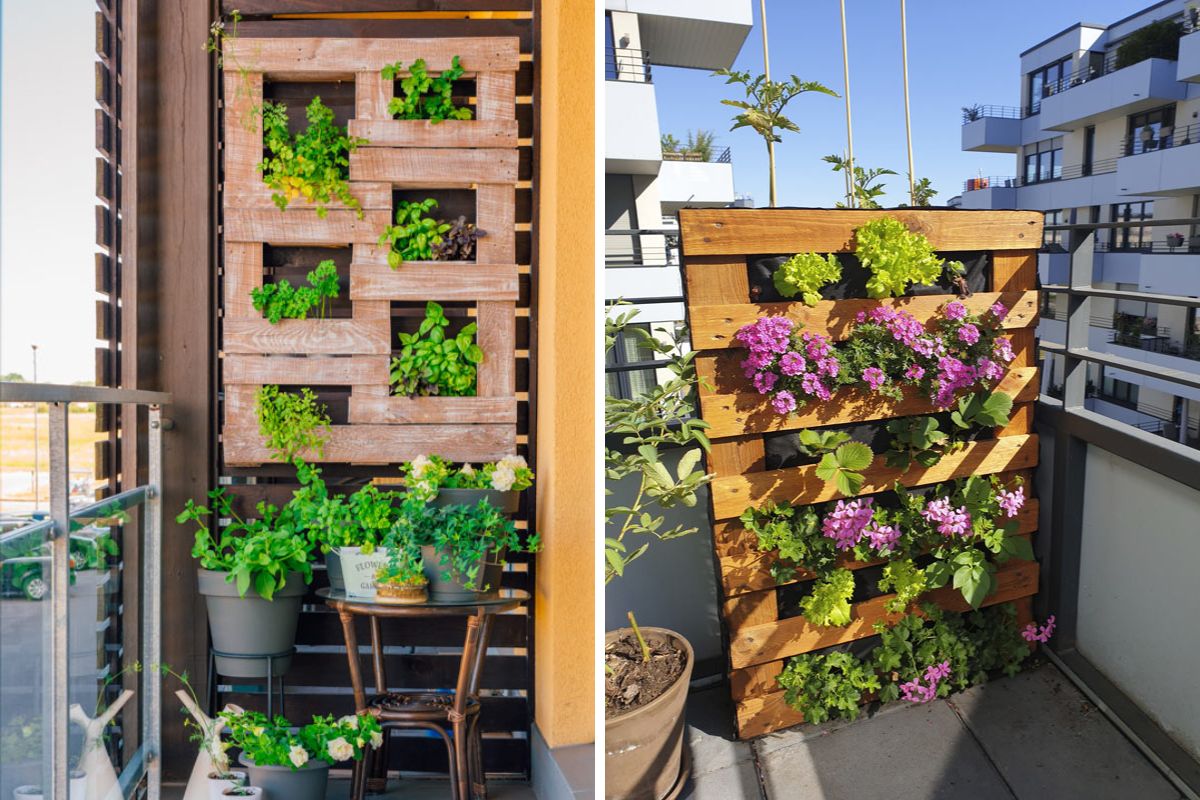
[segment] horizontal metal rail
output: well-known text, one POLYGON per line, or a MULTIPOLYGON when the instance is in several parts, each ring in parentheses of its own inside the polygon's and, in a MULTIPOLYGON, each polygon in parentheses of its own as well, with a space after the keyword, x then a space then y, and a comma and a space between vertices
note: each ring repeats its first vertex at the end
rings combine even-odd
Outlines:
POLYGON ((79 403, 165 405, 170 403, 170 394, 159 392, 104 387, 14 382, 0 382, 0 402, 79 403))
POLYGON ((608 46, 605 49, 605 80, 611 80, 648 83, 652 82, 651 64, 648 51, 640 49, 608 46))
POLYGON ((1118 157, 1095 160, 1090 164, 1080 164, 1063 167, 1059 172, 1048 177, 1029 180, 1022 176, 990 176, 967 179, 963 184, 963 191, 975 191, 984 189, 1007 188, 1017 188, 1079 178, 1116 172, 1118 167, 1118 157))
POLYGON ((1020 119, 1025 116, 1022 109, 1016 106, 994 105, 976 105, 963 108, 963 125, 986 118, 1020 119))
MULTIPOLYGON (((1180 128, 1171 127, 1171 134, 1162 135, 1163 131, 1167 130, 1168 126, 1164 126, 1159 130, 1158 135, 1143 139, 1139 137, 1135 139, 1132 135, 1125 138, 1122 145, 1122 156, 1131 156, 1154 152, 1192 144, 1200 142, 1200 123, 1196 123, 1180 128)), ((1153 131, 1149 127, 1142 130, 1153 131)))
MULTIPOLYGON (((1095 246, 1096 252, 1107 253, 1132 253, 1178 255, 1200 255, 1200 239, 1195 242, 1188 240, 1174 244, 1169 241, 1156 241, 1145 244, 1133 246, 1114 245, 1108 242, 1097 242, 1095 246)), ((1131 228, 1139 227, 1141 221, 1132 221, 1123 226, 1131 228)))
POLYGON ((731 163, 731 151, 728 146, 720 150, 712 150, 708 153, 692 150, 683 150, 671 151, 663 150, 661 158, 665 161, 676 161, 702 163, 731 163))

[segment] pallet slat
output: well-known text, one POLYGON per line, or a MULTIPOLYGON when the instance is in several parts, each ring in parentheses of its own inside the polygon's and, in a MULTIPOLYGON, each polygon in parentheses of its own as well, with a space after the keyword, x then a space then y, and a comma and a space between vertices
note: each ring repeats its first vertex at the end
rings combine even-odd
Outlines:
POLYGON ((286 319, 274 324, 264 319, 231 318, 224 321, 223 349, 228 354, 273 354, 390 355, 390 327, 387 320, 337 319, 312 319, 300 320, 286 319))
POLYGON ((387 210, 365 210, 360 220, 354 211, 330 208, 325 218, 319 217, 315 209, 289 208, 281 213, 277 208, 250 209, 226 208, 223 229, 226 242, 254 242, 278 245, 313 245, 376 244, 383 229, 391 222, 391 213, 387 210))
MULTIPOLYGON (((495 461, 516 451, 516 430, 511 423, 500 424, 426 424, 414 425, 360 424, 332 426, 323 454, 304 453, 305 460, 320 463, 330 462, 386 465, 410 460, 421 454, 436 453, 450 460, 472 462, 495 461)), ((226 463, 232 465, 268 463, 272 453, 263 444, 257 429, 226 426, 222 436, 226 463)))
POLYGON ((394 270, 385 263, 352 263, 350 270, 350 300, 443 301, 487 299, 516 301, 519 295, 519 273, 516 264, 505 265, 464 262, 406 262, 394 270))
POLYGON ((350 154, 350 175, 353 181, 380 181, 399 186, 421 188, 472 188, 472 184, 495 183, 515 183, 518 176, 518 156, 515 149, 464 149, 363 147, 350 154))
POLYGON ((241 70, 267 74, 273 78, 291 80, 348 78, 359 72, 379 71, 384 65, 400 61, 407 65, 419 58, 424 59, 429 71, 438 72, 450 68, 453 57, 459 55, 461 65, 470 73, 489 71, 516 72, 520 66, 519 39, 515 37, 457 37, 435 38, 263 38, 244 37, 230 39, 224 43, 225 58, 241 70))
POLYGON ((518 144, 518 125, 516 119, 460 120, 447 120, 436 123, 426 120, 398 120, 385 119, 353 119, 348 122, 348 135, 367 139, 370 147, 396 146, 430 148, 516 148, 518 144))
POLYGON ((381 424, 427 424, 431 423, 464 424, 474 423, 515 424, 517 420, 517 402, 515 397, 430 397, 364 396, 353 392, 349 401, 349 423, 354 424, 372 423, 381 424))

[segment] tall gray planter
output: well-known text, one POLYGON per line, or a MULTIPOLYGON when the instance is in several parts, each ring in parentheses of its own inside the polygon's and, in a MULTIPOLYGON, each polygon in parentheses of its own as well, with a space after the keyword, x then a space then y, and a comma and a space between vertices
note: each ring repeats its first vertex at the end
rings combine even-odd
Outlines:
MULTIPOLYGON (((475 599, 485 593, 475 589, 469 589, 464 586, 466 578, 455 573, 451 565, 448 552, 446 565, 441 564, 444 551, 431 545, 425 545, 421 548, 423 571, 428 582, 430 600, 444 602, 467 602, 475 599), (441 574, 450 570, 450 580, 444 580, 441 574)), ((499 587, 501 572, 499 563, 489 564, 485 557, 481 562, 476 578, 476 584, 491 586, 487 594, 494 593, 499 587)), ((499 561, 500 556, 489 552, 489 556, 499 561)))
MULTIPOLYGON (((265 600, 251 586, 244 597, 239 597, 235 583, 226 580, 229 573, 198 569, 199 590, 206 600, 213 646, 216 651, 249 656, 259 656, 287 651, 294 646, 301 601, 307 589, 300 572, 289 573, 284 586, 275 593, 272 600, 265 600)), ((217 672, 222 676, 238 678, 258 678, 267 676, 267 659, 218 657, 216 661, 217 672)), ((272 669, 272 676, 282 676, 290 666, 290 657, 275 659, 272 669)))
POLYGON ((508 491, 504 492, 490 489, 475 489, 441 488, 430 504, 439 507, 454 505, 476 506, 481 499, 486 499, 490 504, 506 515, 511 515, 517 513, 519 507, 520 491, 508 491))
POLYGON ((311 760, 302 767, 294 770, 289 766, 256 766, 250 758, 242 754, 238 760, 246 767, 248 774, 248 785, 262 788, 264 796, 270 800, 325 800, 328 783, 330 766, 327 762, 315 759, 311 760))

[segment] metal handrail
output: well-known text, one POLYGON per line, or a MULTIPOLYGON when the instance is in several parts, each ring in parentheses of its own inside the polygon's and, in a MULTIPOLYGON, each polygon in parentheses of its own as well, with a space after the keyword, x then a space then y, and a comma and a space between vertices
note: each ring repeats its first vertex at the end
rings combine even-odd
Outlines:
POLYGON ((609 46, 605 47, 605 80, 640 82, 652 83, 651 65, 648 51, 640 49, 609 46))
POLYGON ((1118 157, 1094 160, 1089 164, 1080 164, 1063 167, 1058 174, 1048 178, 1030 181, 1025 180, 1022 176, 990 176, 967 179, 963 184, 963 191, 973 191, 991 188, 1016 188, 1053 182, 1116 172, 1118 165, 1118 157))
MULTIPOLYGON (((113 503, 145 504, 144 535, 140 554, 142 599, 141 638, 143 664, 156 665, 161 662, 161 507, 163 406, 171 402, 167 393, 99 387, 0 382, 0 403, 47 403, 49 412, 50 474, 50 519, 5 534, 29 535, 31 527, 49 535, 51 615, 48 655, 52 681, 43 716, 50 718, 50 737, 44 744, 43 785, 54 800, 67 800, 69 786, 69 639, 70 534, 73 518, 112 509, 113 503), (72 512, 69 491, 69 405, 75 403, 148 405, 148 483, 72 512)), ((161 675, 150 668, 143 673, 143 715, 140 747, 149 800, 159 800, 161 793, 161 720, 162 698, 161 675)))
MULTIPOLYGON (((1095 252, 1112 253, 1133 253, 1179 255, 1200 255, 1200 243, 1194 244, 1186 240, 1180 244, 1174 245, 1166 241, 1155 241, 1134 246, 1115 246, 1109 242, 1097 242, 1095 246, 1095 252)), ((1131 221, 1121 226, 1131 228, 1138 227, 1143 223, 1139 221, 1131 221)))
POLYGON ((1043 90, 1043 99, 1087 82, 1112 73, 1116 68, 1118 49, 1113 49, 1105 52, 1103 59, 1099 64, 1089 63, 1066 76, 1046 85, 1043 90))
POLYGON ((1021 119, 1026 116, 1021 108, 1016 106, 990 105, 976 105, 963 108, 963 125, 986 118, 1021 119))
POLYGON ((677 161, 707 163, 731 163, 731 151, 729 146, 720 151, 713 151, 707 158, 700 151, 662 151, 662 160, 667 161, 677 161))
POLYGON ((1155 152, 1200 142, 1200 123, 1195 123, 1181 128, 1173 128, 1171 134, 1147 140, 1136 139, 1131 135, 1125 138, 1122 143, 1122 156, 1131 156, 1155 152))

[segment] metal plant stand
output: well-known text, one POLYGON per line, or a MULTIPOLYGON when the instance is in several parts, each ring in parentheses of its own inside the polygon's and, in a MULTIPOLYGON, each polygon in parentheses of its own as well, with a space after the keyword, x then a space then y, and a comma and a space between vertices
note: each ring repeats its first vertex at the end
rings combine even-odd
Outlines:
MULTIPOLYGON (((289 658, 295 655, 296 651, 294 647, 277 653, 267 654, 238 654, 219 651, 210 646, 207 667, 207 680, 208 694, 207 711, 210 716, 216 715, 219 691, 217 680, 218 675, 215 664, 218 657, 240 660, 267 661, 265 693, 266 697, 266 716, 270 719, 274 719, 273 699, 275 676, 275 662, 280 659, 289 658)), ((281 673, 278 677, 279 691, 279 715, 286 715, 284 702, 285 690, 284 677, 281 673)))
POLYGON ((344 593, 323 588, 316 591, 339 616, 342 623, 356 710, 376 716, 385 732, 383 753, 368 752, 354 767, 350 800, 363 800, 370 774, 371 789, 382 791, 386 780, 386 746, 388 729, 418 729, 435 731, 447 747, 452 794, 455 800, 486 799, 486 784, 482 763, 479 686, 494 615, 513 610, 531 598, 527 591, 505 590, 463 602, 429 602, 413 605, 386 604, 347 598, 344 593), (388 692, 380 620, 386 618, 411 618, 466 615, 466 633, 455 688, 446 692, 388 692), (369 619, 375 691, 368 700, 363 683, 354 621, 357 615, 369 619))

